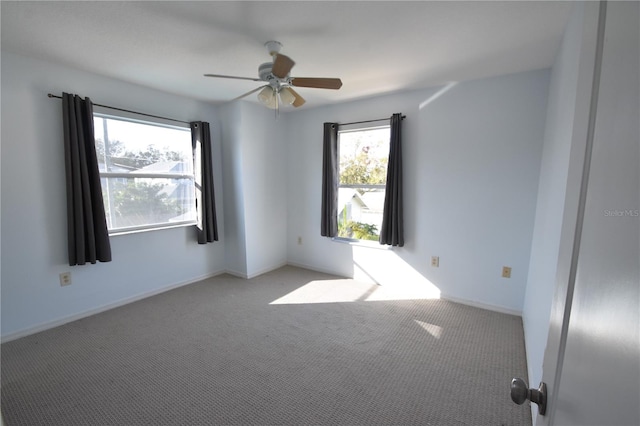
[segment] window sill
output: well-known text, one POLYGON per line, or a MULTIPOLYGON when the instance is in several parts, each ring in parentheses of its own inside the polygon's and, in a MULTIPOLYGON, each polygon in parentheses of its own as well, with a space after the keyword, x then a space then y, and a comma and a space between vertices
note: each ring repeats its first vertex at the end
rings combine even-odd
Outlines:
POLYGON ((363 247, 380 250, 393 250, 393 246, 383 245, 376 241, 371 241, 351 239, 339 237, 332 237, 331 240, 338 243, 343 244, 351 245, 352 246, 363 247))
POLYGON ((185 222, 173 224, 165 226, 153 226, 134 228, 129 228, 114 230, 109 230, 109 237, 134 234, 145 232, 156 231, 184 227, 189 227, 194 226, 198 223, 189 221, 191 222, 185 222))

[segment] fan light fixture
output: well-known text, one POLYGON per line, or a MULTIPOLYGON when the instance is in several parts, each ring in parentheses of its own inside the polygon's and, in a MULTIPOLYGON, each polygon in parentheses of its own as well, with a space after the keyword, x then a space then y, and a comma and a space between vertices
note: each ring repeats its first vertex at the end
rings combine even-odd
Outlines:
POLYGON ((295 95, 292 93, 291 89, 287 87, 283 87, 280 91, 280 98, 283 104, 290 105, 294 103, 296 99, 295 95))
POLYGON ((271 109, 278 109, 279 104, 292 105, 296 101, 296 97, 290 88, 285 86, 285 87, 278 88, 270 86, 266 86, 259 92, 258 96, 258 100, 264 105, 271 109), (280 96, 280 102, 278 102, 278 93, 280 96))
POLYGON ((267 86, 262 89, 258 94, 258 98, 261 103, 271 109, 276 109, 277 105, 277 101, 275 89, 271 86, 267 86))

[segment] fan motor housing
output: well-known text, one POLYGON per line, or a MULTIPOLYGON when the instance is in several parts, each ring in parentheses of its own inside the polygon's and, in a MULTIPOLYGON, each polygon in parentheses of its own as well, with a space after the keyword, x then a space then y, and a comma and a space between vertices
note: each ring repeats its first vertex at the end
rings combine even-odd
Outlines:
POLYGON ((264 81, 268 81, 273 78, 272 71, 273 63, 271 62, 267 62, 260 65, 258 75, 259 73, 259 78, 264 81))

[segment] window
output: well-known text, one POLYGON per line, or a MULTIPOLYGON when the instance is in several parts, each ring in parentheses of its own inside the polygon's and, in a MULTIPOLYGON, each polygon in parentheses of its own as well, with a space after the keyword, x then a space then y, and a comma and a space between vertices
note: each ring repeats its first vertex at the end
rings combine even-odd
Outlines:
POLYGON ((108 229, 110 234, 196 224, 194 173, 191 140, 191 133, 189 128, 94 113, 95 141, 108 229))
POLYGON ((378 240, 383 218, 388 157, 390 146, 390 128, 388 125, 363 129, 341 130, 338 133, 339 172, 337 217, 338 225, 338 238, 342 238, 354 240, 378 240))

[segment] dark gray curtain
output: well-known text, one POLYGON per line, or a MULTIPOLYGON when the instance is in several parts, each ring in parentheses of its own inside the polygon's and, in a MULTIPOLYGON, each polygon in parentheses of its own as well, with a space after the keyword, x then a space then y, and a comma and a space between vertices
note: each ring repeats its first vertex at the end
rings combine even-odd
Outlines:
POLYGON ((214 191, 214 185, 212 159, 212 152, 209 123, 198 121, 190 123, 191 132, 195 174, 196 198, 197 220, 197 240, 199 244, 205 244, 209 242, 218 241, 218 235, 214 191))
POLYGON ((111 261, 111 251, 106 220, 98 165, 95 146, 93 119, 93 106, 89 98, 82 99, 76 95, 62 93, 66 180, 68 231, 68 247, 69 265, 83 265, 89 262, 94 265, 97 261, 106 262, 111 261))
POLYGON ((391 117, 390 142, 390 151, 388 163, 386 189, 383 218, 379 240, 381 244, 403 247, 404 243, 403 210, 403 197, 402 160, 401 137, 401 127, 402 117, 400 113, 396 113, 391 117))
POLYGON ((321 236, 335 237, 338 231, 337 218, 338 188, 338 166, 337 149, 338 127, 337 123, 324 123, 323 148, 322 190, 321 217, 321 236))

